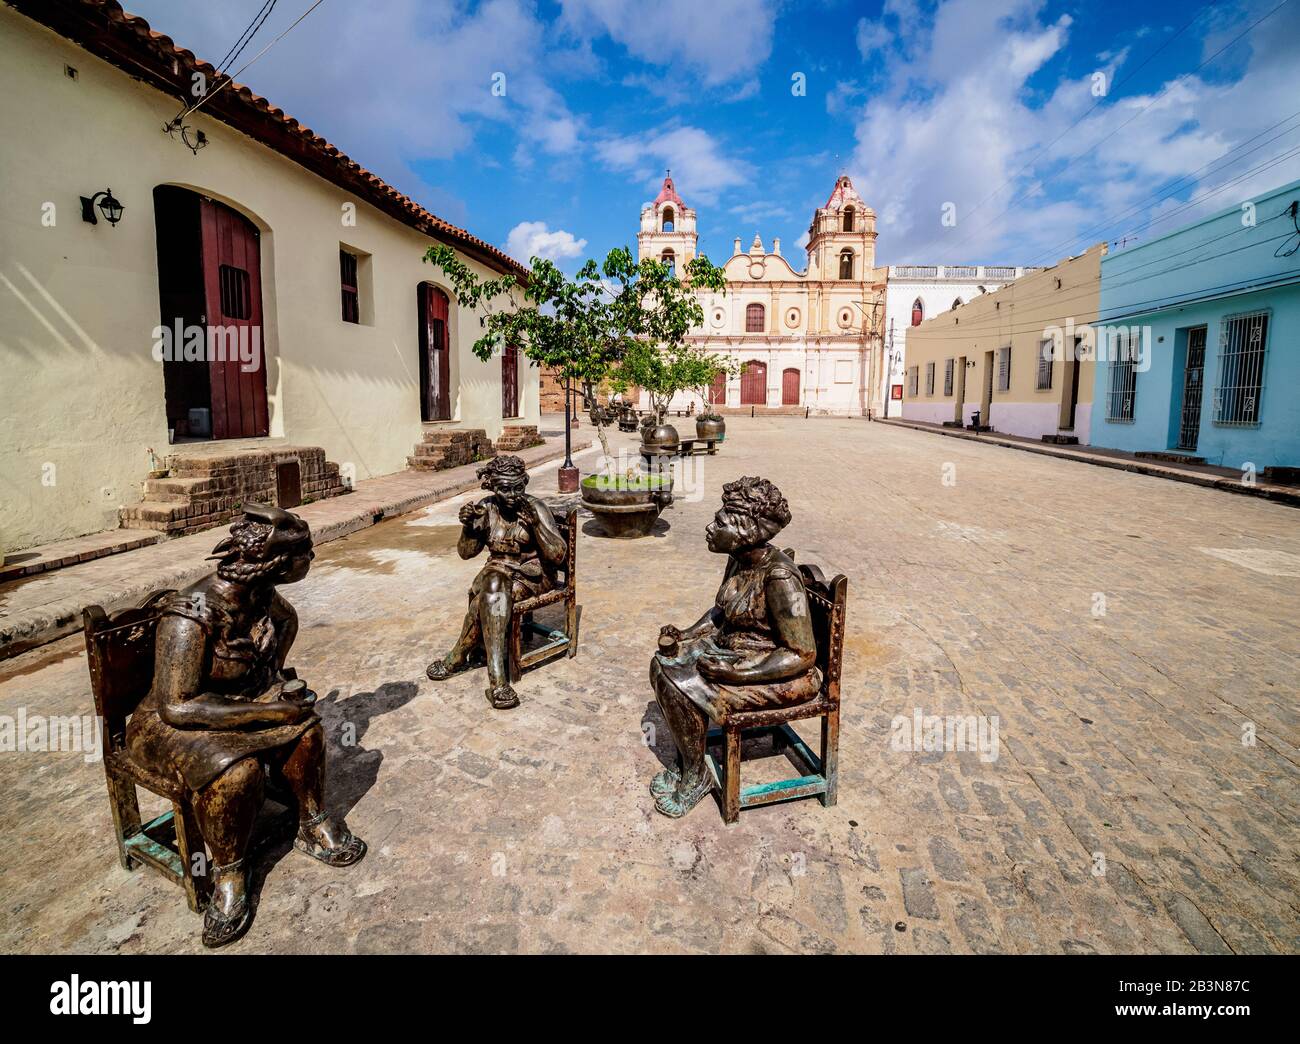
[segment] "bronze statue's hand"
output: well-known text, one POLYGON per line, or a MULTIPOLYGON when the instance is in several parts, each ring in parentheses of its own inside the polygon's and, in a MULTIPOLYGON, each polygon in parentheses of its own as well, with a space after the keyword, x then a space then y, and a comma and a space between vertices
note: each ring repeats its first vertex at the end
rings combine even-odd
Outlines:
POLYGON ((311 702, 294 699, 280 699, 274 704, 285 718, 283 724, 290 725, 296 724, 304 720, 314 712, 311 702))
POLYGON ((731 664, 718 657, 705 655, 700 657, 696 662, 697 669, 702 676, 711 680, 726 683, 736 683, 739 679, 731 664))
POLYGON ((459 513, 459 519, 462 524, 467 527, 473 527, 477 525, 483 516, 484 510, 481 504, 473 502, 469 502, 462 506, 459 513))
POLYGON ((667 638, 673 641, 680 641, 683 636, 682 631, 673 625, 666 625, 660 628, 660 638, 667 638))

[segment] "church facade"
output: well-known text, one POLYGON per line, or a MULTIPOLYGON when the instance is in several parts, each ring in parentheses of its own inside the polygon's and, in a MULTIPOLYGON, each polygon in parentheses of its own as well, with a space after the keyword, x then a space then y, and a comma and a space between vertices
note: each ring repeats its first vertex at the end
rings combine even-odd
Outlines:
MULTIPOLYGON (((880 410, 885 379, 882 353, 887 269, 875 265, 876 215, 858 195, 848 176, 840 176, 825 206, 817 209, 811 221, 802 271, 782 254, 779 237, 767 249, 757 234, 746 251, 736 237, 732 255, 723 265, 727 280, 726 293, 701 292, 704 321, 689 339, 743 366, 739 375, 717 381, 707 394, 711 405, 736 409, 805 409, 814 414, 857 416, 880 410)), ((650 256, 682 269, 697 253, 696 212, 681 199, 669 174, 655 200, 642 209, 637 242, 638 261, 650 256)), ((671 408, 685 408, 700 396, 689 392, 678 395, 671 408)))

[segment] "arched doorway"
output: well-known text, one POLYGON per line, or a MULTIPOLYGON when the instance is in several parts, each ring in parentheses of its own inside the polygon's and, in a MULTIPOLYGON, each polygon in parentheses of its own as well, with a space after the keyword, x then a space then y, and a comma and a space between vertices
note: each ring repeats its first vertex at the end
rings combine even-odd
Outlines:
POLYGON ((450 305, 448 296, 440 289, 428 283, 421 283, 418 289, 420 359, 421 416, 425 422, 451 419, 450 399, 449 324, 450 305))
POLYGON ((727 375, 719 371, 713 378, 709 391, 708 401, 710 405, 725 405, 726 401, 726 395, 727 375))
POLYGON ((740 401, 742 405, 766 405, 767 393, 767 368, 765 363, 757 360, 752 360, 745 363, 741 378, 741 394, 740 401))
POLYGON ((161 321, 169 351, 162 354, 167 423, 177 439, 198 438, 225 439, 268 436, 269 425, 260 269, 260 233, 251 221, 228 206, 187 189, 163 185, 154 190, 161 321))
POLYGON ((800 370, 796 368, 788 368, 782 371, 782 405, 798 405, 800 398, 800 370))

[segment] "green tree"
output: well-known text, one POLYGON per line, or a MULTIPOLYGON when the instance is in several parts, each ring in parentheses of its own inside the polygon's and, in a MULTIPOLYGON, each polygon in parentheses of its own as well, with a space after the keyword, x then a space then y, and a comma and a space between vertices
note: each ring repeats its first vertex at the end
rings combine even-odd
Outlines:
MULTIPOLYGON (((450 283, 460 305, 477 313, 482 333, 471 347, 477 357, 487 362, 506 344, 516 344, 528 360, 578 384, 588 402, 594 403, 596 387, 615 376, 618 366, 631 350, 680 347, 690 329, 704 320, 695 289, 726 290, 724 273, 701 254, 686 265, 684 279, 679 279, 667 265, 648 258, 637 264, 627 248, 612 249, 601 264, 590 258, 571 280, 550 261, 533 257, 528 278, 522 283, 511 275, 483 281, 449 247, 441 244, 427 249, 424 260, 441 268, 450 283)), ((598 412, 594 418, 604 452, 610 455, 607 437, 598 412)))

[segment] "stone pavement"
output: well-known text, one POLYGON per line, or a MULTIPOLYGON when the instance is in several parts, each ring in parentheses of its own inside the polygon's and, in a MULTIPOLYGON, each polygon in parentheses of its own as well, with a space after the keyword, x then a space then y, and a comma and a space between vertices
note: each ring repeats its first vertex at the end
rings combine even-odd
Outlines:
MULTIPOLYGON (((228 527, 222 527, 157 543, 157 534, 133 530, 114 530, 9 556, 22 561, 33 551, 58 558, 74 547, 84 554, 85 561, 50 572, 0 583, 0 659, 80 630, 82 609, 93 603, 111 610, 138 603, 154 590, 184 586, 211 569, 207 556, 228 527)), ((475 463, 436 472, 407 470, 358 482, 353 493, 304 505, 295 510, 311 524, 315 543, 323 544, 383 520, 479 487, 475 463)), ((548 431, 544 444, 517 452, 530 466, 564 457, 562 427, 559 432, 548 431)), ((576 450, 591 445, 592 436, 574 433, 572 444, 576 450)))
MULTIPOLYGON (((519 710, 491 712, 481 669, 435 685, 422 669, 453 640, 475 564, 455 557, 456 499, 325 545, 308 579, 288 590, 304 625, 290 660, 320 693, 330 745, 330 797, 372 848, 358 868, 334 871, 280 847, 257 864, 258 917, 238 952, 404 951, 821 952, 1294 952, 1300 949, 1297 806, 1300 532, 1293 509, 1261 500, 863 421, 733 418, 720 455, 701 459, 704 498, 675 504, 649 539, 617 543, 584 533, 579 549, 580 653, 524 675, 519 710), (795 516, 779 542, 850 579, 839 805, 826 810, 815 799, 747 811, 729 828, 708 800, 679 822, 656 815, 645 787, 669 751, 646 678, 659 624, 692 622, 713 598, 724 562, 702 543, 723 480, 762 473, 783 487, 795 516), (923 715, 998 717, 997 751, 898 750, 896 741, 917 710, 923 715)), ((130 875, 116 863, 101 767, 70 752, 0 754, 0 951, 195 952, 200 924, 175 888, 145 870, 130 875)), ((75 636, 0 664, 0 715, 79 715, 90 707, 82 642, 75 636)), ((777 763, 745 763, 747 780, 775 779, 777 763)))

